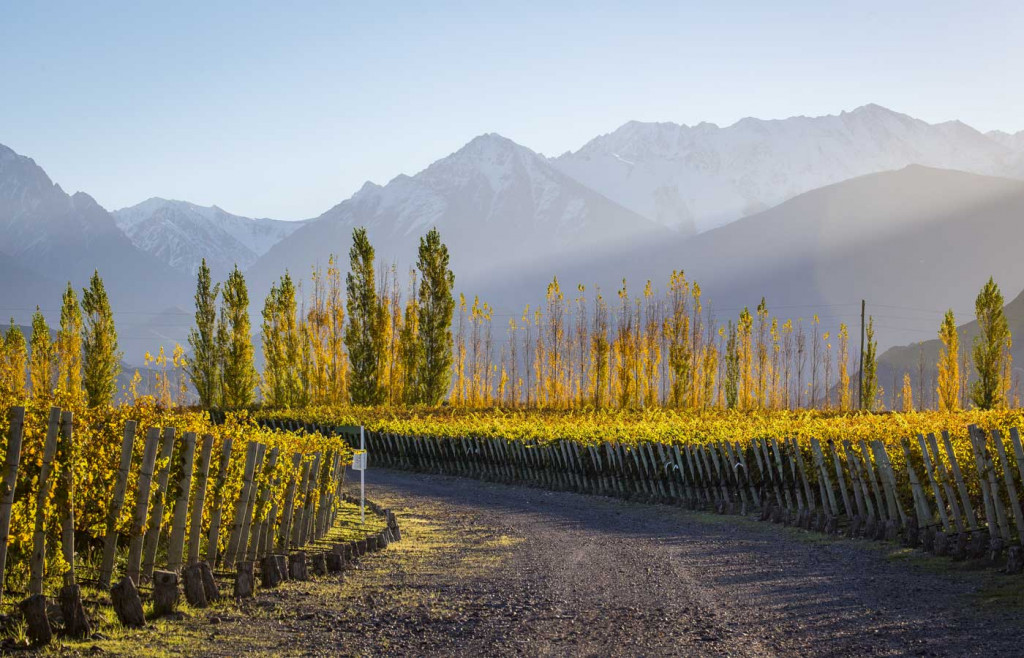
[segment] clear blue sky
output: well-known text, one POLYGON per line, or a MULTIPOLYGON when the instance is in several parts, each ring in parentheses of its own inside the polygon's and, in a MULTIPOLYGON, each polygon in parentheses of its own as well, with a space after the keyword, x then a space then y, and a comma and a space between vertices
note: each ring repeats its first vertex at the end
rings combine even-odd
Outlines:
POLYGON ((0 2, 0 142, 36 159, 67 191, 86 190, 110 210, 158 196, 218 205, 237 214, 293 219, 314 216, 351 195, 367 179, 383 184, 399 173, 412 174, 483 132, 497 132, 548 155, 573 149, 629 120, 731 123, 747 115, 766 118, 837 113, 872 101, 932 122, 959 118, 981 130, 1024 131, 1024 4, 1019 1, 803 2, 466 2, 324 2, 0 2))

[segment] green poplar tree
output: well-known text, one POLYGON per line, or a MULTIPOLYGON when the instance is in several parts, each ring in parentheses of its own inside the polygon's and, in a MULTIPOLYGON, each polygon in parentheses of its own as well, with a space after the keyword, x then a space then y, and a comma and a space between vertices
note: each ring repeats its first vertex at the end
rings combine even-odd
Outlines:
POLYGON ((32 318, 32 332, 30 340, 30 353, 29 376, 32 394, 35 399, 44 400, 49 399, 53 392, 54 362, 54 345, 50 337, 50 331, 45 319, 38 306, 32 318))
POLYGON ((1005 374, 1008 368, 1010 332, 1003 308, 1004 304, 1003 296, 991 277, 976 297, 976 315, 979 327, 979 334, 974 338, 973 353, 974 366, 978 376, 971 389, 971 399, 975 406, 984 410, 996 408, 1004 405, 1006 401, 1005 374))
POLYGON ((726 349, 725 397, 727 407, 731 409, 736 408, 738 401, 738 388, 740 376, 740 359, 737 330, 731 319, 728 323, 726 349))
POLYGON ((206 409, 218 407, 221 402, 220 359, 217 338, 217 299, 221 286, 212 284, 210 270, 204 258, 198 272, 195 299, 195 326, 190 332, 188 339, 192 354, 185 367, 190 379, 198 394, 200 405, 206 409))
POLYGON ((83 353, 83 382, 89 406, 95 408, 113 403, 117 391, 116 382, 120 369, 121 354, 118 350, 117 336, 110 304, 98 271, 94 271, 89 287, 83 290, 82 309, 84 319, 82 331, 83 353))
POLYGON ((405 377, 403 392, 403 402, 408 405, 412 405, 420 403, 422 399, 422 388, 419 378, 419 367, 422 360, 422 344, 419 338, 419 329, 420 313, 418 297, 414 279, 411 287, 410 296, 404 311, 404 320, 400 330, 399 341, 399 361, 405 377))
POLYGON ((228 409, 249 407, 254 401, 255 389, 258 383, 258 377, 254 365, 254 350, 251 340, 251 328, 248 310, 249 302, 247 289, 244 277, 236 265, 227 278, 221 291, 222 302, 217 333, 218 337, 218 350, 221 361, 221 375, 223 406, 228 409))
POLYGON ((350 270, 346 277, 348 325, 345 330, 345 340, 351 369, 349 388, 351 400, 354 404, 365 405, 381 404, 384 400, 386 392, 378 375, 384 358, 386 319, 383 306, 378 299, 375 286, 374 265, 375 252, 368 239, 365 228, 358 228, 353 231, 353 244, 350 250, 350 270))
POLYGON ((420 362, 416 377, 420 391, 420 402, 431 405, 439 404, 447 395, 451 386, 453 339, 451 329, 455 304, 453 293, 455 277, 449 267, 450 259, 447 247, 442 242, 439 232, 434 227, 420 241, 417 267, 420 273, 419 305, 419 324, 420 362))
POLYGON ((11 318, 9 327, 3 337, 2 364, 2 381, 0 381, 0 399, 5 398, 21 401, 25 395, 27 351, 25 339, 19 327, 15 326, 13 317, 11 318))
POLYGON ((277 407, 302 406, 304 389, 301 374, 303 370, 301 337, 296 320, 296 289, 287 271, 278 284, 273 285, 264 305, 262 329, 265 364, 261 389, 266 405, 277 407))
POLYGON ((869 412, 874 410, 879 394, 879 389, 877 377, 877 342, 874 337, 873 318, 869 316, 866 331, 866 339, 863 368, 863 386, 861 394, 862 407, 869 412))
POLYGON ((82 379, 82 316, 76 293, 69 282, 63 296, 60 323, 56 344, 57 362, 57 375, 56 390, 58 394, 57 405, 64 407, 74 407, 83 401, 82 379))

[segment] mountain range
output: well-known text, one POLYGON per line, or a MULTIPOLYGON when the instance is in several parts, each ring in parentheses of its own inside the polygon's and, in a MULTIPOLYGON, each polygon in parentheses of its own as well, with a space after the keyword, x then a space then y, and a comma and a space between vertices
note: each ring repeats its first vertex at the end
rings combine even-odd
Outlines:
MULTIPOLYGON (((419 236, 435 225, 449 246, 458 290, 484 297, 501 312, 520 312, 524 303, 537 303, 553 274, 572 285, 579 281, 611 293, 626 276, 637 291, 647 278, 660 285, 675 268, 700 281, 721 317, 765 297, 780 314, 809 317, 813 312, 850 320, 860 299, 886 307, 969 310, 973 296, 990 273, 1014 293, 1024 286, 1024 274, 1014 251, 1024 227, 1024 133, 980 132, 958 121, 932 124, 874 105, 835 115, 772 120, 744 119, 728 127, 631 122, 559 157, 547 157, 497 134, 482 135, 415 175, 399 175, 383 186, 368 182, 351 197, 304 223, 240 217, 218 208, 156 198, 109 213, 85 193, 67 194, 31 159, 0 146, 0 277, 0 308, 19 317, 37 303, 52 314, 66 280, 81 288, 94 267, 100 269, 129 330, 124 336, 147 349, 185 339, 196 268, 205 257, 219 280, 236 263, 246 272, 255 311, 272 282, 286 270, 301 279, 331 254, 346 254, 354 227, 366 226, 382 261, 403 270, 414 263, 419 236)), ((882 346, 902 344, 938 322, 905 310, 905 322, 890 308, 890 319, 879 325, 882 346)))

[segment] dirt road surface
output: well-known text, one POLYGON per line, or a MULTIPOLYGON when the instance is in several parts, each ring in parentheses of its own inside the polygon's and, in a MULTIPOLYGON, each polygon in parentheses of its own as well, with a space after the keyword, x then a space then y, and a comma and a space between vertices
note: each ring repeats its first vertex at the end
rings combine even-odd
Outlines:
POLYGON ((993 571, 926 556, 888 544, 838 539, 748 519, 462 479, 376 470, 368 472, 368 496, 397 512, 405 540, 363 560, 343 581, 291 584, 213 627, 201 616, 182 622, 184 634, 213 631, 202 644, 218 654, 479 656, 1024 656, 1023 580, 993 571), (253 628, 251 616, 266 620, 253 628))

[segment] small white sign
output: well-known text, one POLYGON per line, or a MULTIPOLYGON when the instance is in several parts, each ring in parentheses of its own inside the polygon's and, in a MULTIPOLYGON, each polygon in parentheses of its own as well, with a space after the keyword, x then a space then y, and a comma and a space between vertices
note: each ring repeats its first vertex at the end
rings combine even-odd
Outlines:
POLYGON ((367 454, 365 450, 354 450, 352 468, 357 471, 362 471, 366 470, 367 454))

